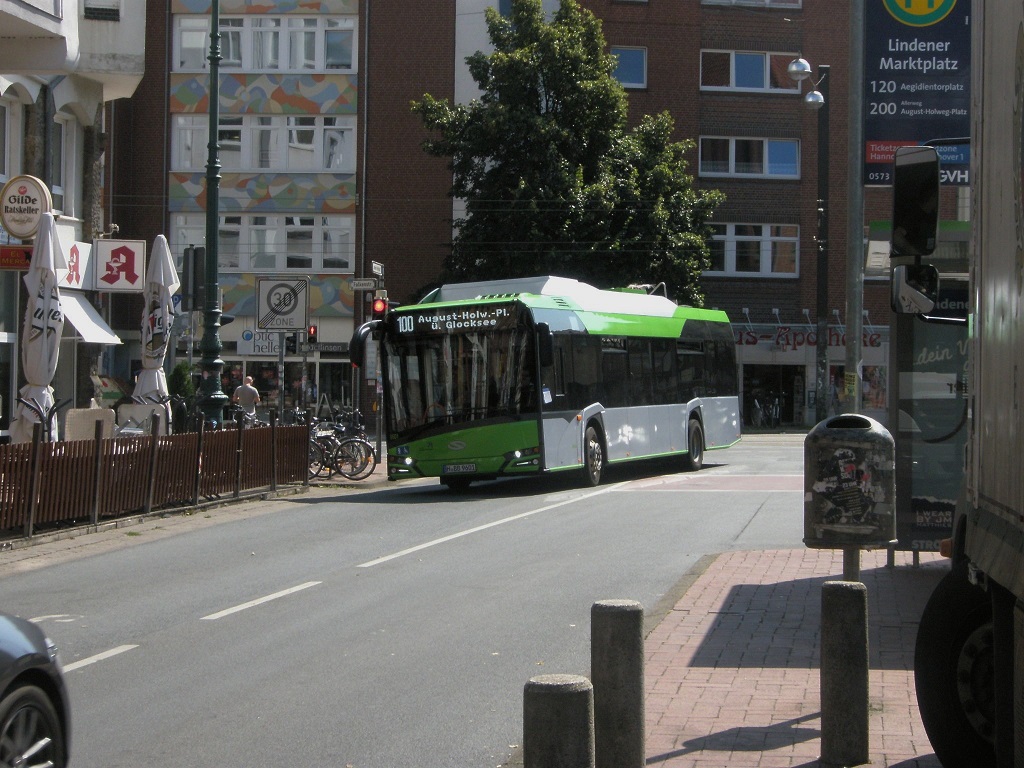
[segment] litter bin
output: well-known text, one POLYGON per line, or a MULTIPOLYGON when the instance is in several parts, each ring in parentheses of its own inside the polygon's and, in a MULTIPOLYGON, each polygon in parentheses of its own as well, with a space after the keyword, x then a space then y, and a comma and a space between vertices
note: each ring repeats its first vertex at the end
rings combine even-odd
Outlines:
POLYGON ((893 437, 882 425, 870 418, 856 414, 844 414, 824 420, 814 427, 805 439, 805 484, 804 543, 808 548, 886 547, 896 539, 895 505, 895 450, 893 437))

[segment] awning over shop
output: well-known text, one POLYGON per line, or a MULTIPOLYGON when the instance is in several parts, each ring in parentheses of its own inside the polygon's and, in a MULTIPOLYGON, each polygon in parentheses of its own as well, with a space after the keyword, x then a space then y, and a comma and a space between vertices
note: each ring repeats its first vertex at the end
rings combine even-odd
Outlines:
POLYGON ((60 292, 61 302, 65 317, 77 330, 84 341, 92 343, 112 345, 121 344, 121 340, 109 327, 89 301, 84 295, 65 289, 60 292))

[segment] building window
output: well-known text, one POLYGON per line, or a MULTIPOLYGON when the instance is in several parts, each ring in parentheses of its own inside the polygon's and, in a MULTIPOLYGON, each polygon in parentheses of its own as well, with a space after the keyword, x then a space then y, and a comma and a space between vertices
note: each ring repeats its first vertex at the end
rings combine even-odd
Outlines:
MULTIPOLYGON (((353 216, 335 216, 295 214, 269 215, 221 215, 218 240, 218 267, 225 272, 263 272, 295 270, 302 272, 352 272, 355 252, 354 234, 355 220, 353 216)), ((187 245, 203 243, 205 239, 205 215, 176 215, 172 252, 181 253, 187 245)))
POLYGON ((780 91, 794 93, 799 91, 799 85, 788 74, 788 65, 793 59, 797 58, 797 54, 704 50, 701 54, 701 90, 717 90, 740 91, 780 91))
POLYGON ((177 32, 176 37, 178 54, 176 70, 201 70, 208 68, 208 59, 210 47, 209 32, 209 21, 204 17, 180 17, 177 21, 177 32))
MULTIPOLYGON (((293 117, 245 115, 220 117, 218 130, 219 156, 223 171, 319 172, 354 173, 356 169, 355 156, 355 118, 323 116, 293 117)), ((172 168, 180 173, 205 169, 208 157, 208 138, 209 120, 207 115, 174 115, 174 141, 172 149, 172 168)))
POLYGON ((325 45, 325 61, 327 70, 354 71, 354 32, 351 21, 335 19, 326 19, 327 27, 324 33, 325 45))
MULTIPOLYGON (((264 16, 255 14, 239 17, 221 17, 220 22, 221 60, 219 66, 222 71, 279 72, 326 71, 352 73, 357 71, 355 18, 345 17, 322 17, 264 16)), ((175 29, 176 71, 200 71, 208 69, 209 46, 209 16, 177 16, 175 29)))
POLYGON ((74 211, 72 194, 75 182, 72 164, 69 159, 75 157, 74 144, 75 133, 74 123, 69 119, 59 115, 55 119, 52 129, 50 147, 50 187, 54 211, 68 215, 74 215, 74 211))
POLYGON ((633 47, 611 46, 610 53, 617 58, 617 65, 612 75, 626 88, 647 88, 647 48, 633 47))
POLYGON ((799 178, 799 140, 748 138, 700 137, 700 147, 699 171, 701 177, 720 176, 799 178))
POLYGON ((85 0, 83 8, 84 19, 102 21, 120 21, 120 0, 85 0))
POLYGON ((711 265, 705 274, 739 277, 768 277, 791 278, 798 277, 799 229, 798 225, 762 224, 715 224, 713 238, 710 244, 711 254, 711 265))

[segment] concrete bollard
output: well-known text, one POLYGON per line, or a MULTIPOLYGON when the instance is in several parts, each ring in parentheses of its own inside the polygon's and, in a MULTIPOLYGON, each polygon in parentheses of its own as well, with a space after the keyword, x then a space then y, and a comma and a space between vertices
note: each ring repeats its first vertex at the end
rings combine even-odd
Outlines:
POLYGON ((604 600, 593 604, 591 614, 591 675, 594 691, 596 768, 642 768, 645 764, 645 717, 643 607, 639 602, 628 600, 604 600))
POLYGON ((819 762, 823 766, 854 766, 869 762, 868 661, 867 589, 862 582, 830 581, 823 584, 821 609, 821 658, 820 681, 821 715, 821 757, 819 762))
POLYGON ((594 725, 594 707, 593 686, 587 678, 575 675, 556 674, 532 677, 524 687, 524 727, 523 746, 524 768, 595 768, 594 725))

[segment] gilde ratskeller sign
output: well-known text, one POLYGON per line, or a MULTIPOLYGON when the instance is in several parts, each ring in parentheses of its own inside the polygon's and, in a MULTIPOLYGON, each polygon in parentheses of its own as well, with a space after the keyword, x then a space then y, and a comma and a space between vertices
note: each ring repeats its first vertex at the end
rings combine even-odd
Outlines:
POLYGON ((34 176, 20 175, 12 178, 4 185, 0 194, 0 223, 10 235, 23 239, 33 238, 38 230, 42 215, 52 209, 52 201, 50 193, 44 182, 34 176))

